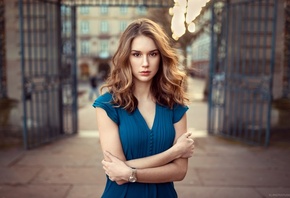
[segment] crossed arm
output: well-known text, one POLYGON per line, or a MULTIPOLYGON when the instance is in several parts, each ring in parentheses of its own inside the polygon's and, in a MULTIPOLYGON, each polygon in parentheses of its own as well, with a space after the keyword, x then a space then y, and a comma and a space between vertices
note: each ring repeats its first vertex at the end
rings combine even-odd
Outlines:
POLYGON ((131 173, 131 167, 137 168, 137 174, 138 182, 147 183, 161 183, 182 180, 186 175, 188 163, 188 158, 192 156, 194 147, 193 141, 190 137, 190 133, 186 132, 186 113, 181 120, 174 125, 177 137, 173 146, 164 152, 151 156, 127 161, 124 154, 120 140, 118 126, 109 118, 104 110, 100 108, 97 108, 97 122, 100 138, 101 145, 104 155, 104 160, 102 161, 105 172, 113 180, 120 184, 126 183, 131 173))

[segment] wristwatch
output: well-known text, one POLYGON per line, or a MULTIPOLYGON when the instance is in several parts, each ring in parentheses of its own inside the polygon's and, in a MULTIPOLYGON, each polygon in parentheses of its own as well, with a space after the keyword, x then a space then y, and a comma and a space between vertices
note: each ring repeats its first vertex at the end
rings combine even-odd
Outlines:
POLYGON ((128 180, 129 182, 133 183, 137 181, 137 176, 136 175, 137 169, 136 168, 132 168, 132 171, 130 176, 128 180))

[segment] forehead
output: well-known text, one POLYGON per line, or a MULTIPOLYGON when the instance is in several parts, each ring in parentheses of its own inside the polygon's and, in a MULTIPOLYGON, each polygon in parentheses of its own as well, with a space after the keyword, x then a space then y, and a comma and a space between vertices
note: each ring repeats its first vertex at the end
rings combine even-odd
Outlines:
POLYGON ((150 51, 158 49, 153 39, 150 38, 146 36, 142 35, 135 37, 132 42, 131 46, 131 50, 142 51, 150 51))

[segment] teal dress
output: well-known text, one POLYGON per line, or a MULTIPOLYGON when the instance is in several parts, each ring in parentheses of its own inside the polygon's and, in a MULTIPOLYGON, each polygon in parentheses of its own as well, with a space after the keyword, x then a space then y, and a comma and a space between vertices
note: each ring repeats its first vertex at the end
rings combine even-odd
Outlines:
MULTIPOLYGON (((126 158, 128 160, 150 156, 164 151, 170 148, 173 144, 175 137, 174 123, 178 122, 183 116, 189 107, 185 106, 177 105, 172 109, 156 104, 156 109, 154 121, 152 128, 150 129, 138 108, 134 112, 129 113, 122 108, 117 108, 110 102, 112 99, 112 95, 107 92, 95 100, 93 107, 99 107, 105 110, 110 119, 118 125, 121 144, 126 158)), ((116 182, 113 182, 107 178, 105 189, 101 198, 176 198, 177 194, 174 188, 173 182, 161 183, 137 183, 127 183, 119 186, 116 182)))

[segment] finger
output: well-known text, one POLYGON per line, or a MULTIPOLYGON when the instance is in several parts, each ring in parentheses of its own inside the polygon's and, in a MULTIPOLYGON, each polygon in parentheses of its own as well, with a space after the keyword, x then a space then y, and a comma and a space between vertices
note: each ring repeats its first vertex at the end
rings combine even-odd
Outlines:
POLYGON ((187 133, 183 133, 182 136, 182 137, 186 137, 187 138, 189 134, 189 132, 185 132, 187 133))
POLYGON ((183 138, 188 138, 193 134, 190 132, 185 132, 187 133, 183 133, 182 136, 179 136, 183 138))
POLYGON ((187 138, 186 141, 186 143, 190 145, 194 145, 193 140, 191 138, 187 138))
POLYGON ((102 164, 105 166, 107 166, 109 162, 105 161, 107 160, 102 160, 102 164))

